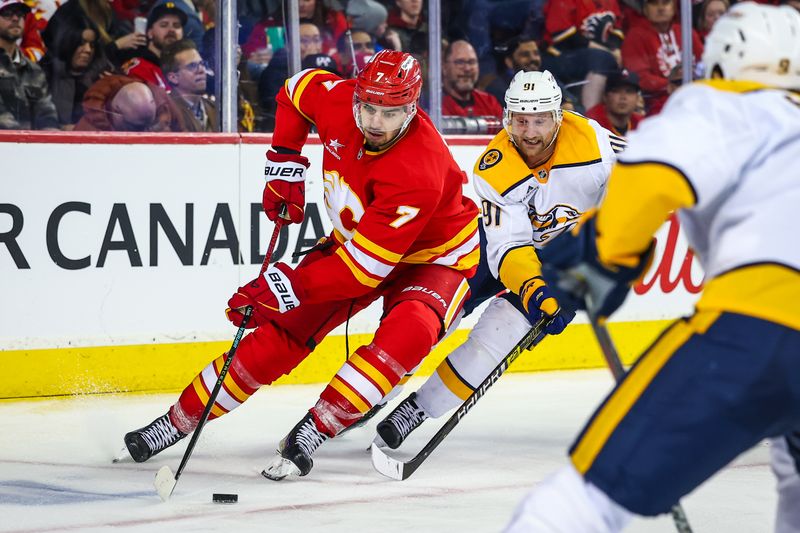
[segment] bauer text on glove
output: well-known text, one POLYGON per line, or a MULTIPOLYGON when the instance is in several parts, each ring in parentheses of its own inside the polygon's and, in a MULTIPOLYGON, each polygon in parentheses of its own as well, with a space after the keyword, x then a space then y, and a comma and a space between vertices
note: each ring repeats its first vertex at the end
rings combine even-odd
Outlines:
POLYGON ((262 325, 275 315, 289 311, 299 306, 302 299, 302 290, 297 281, 297 273, 284 263, 275 263, 267 268, 264 274, 242 287, 230 298, 226 312, 229 319, 236 325, 241 325, 244 308, 251 305, 253 309, 253 318, 251 323, 254 327, 262 325))
POLYGON ((280 215, 281 207, 286 205, 286 213, 285 218, 291 223, 300 223, 304 217, 305 193, 305 173, 310 164, 307 158, 299 154, 293 153, 279 153, 271 149, 266 155, 265 174, 266 182, 263 194, 262 202, 264 210, 270 220, 276 221, 280 215))

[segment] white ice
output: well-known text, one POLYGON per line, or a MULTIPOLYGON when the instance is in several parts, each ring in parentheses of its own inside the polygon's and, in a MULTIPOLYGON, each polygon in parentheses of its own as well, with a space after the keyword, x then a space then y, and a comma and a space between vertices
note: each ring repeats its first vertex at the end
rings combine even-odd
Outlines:
MULTIPOLYGON (((583 371, 505 375, 487 394, 412 477, 402 483, 381 477, 373 469, 366 449, 373 436, 375 422, 322 446, 315 455, 315 467, 307 477, 275 483, 260 476, 278 441, 315 401, 323 385, 264 388, 234 413, 207 425, 169 503, 162 503, 153 487, 154 474, 164 463, 176 470, 189 439, 144 463, 110 464, 122 445, 122 435, 164 413, 177 394, 96 396, 67 399, 0 402, 0 532, 68 531, 95 532, 111 530, 144 532, 239 531, 364 532, 500 531, 507 522, 515 506, 531 486, 564 463, 566 450, 590 413, 613 383, 607 371, 583 371), (213 504, 211 499, 213 493, 238 493, 239 504, 213 504)), ((765 444, 745 454, 682 501, 695 533, 771 532, 776 498, 765 444)), ((438 428, 437 421, 428 421, 400 448, 409 458, 438 428)), ((634 521, 629 532, 675 532, 670 517, 634 521)), ((411 381, 409 391, 421 382, 411 381)))

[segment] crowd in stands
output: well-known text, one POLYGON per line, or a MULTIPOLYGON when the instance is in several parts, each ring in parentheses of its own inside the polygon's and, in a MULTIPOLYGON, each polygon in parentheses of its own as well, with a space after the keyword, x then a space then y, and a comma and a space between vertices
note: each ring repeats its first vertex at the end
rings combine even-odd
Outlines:
MULTIPOLYGON (((0 129, 201 132, 220 130, 213 90, 216 0, 0 0, 0 129)), ((516 70, 549 70, 563 87, 565 107, 583 113, 623 136, 645 116, 656 114, 683 79, 679 0, 442 0, 442 111, 444 116, 494 118, 483 122, 499 128, 506 88, 516 70)), ((296 0, 300 17, 299 36, 302 67, 324 68, 347 78, 354 77, 376 51, 389 48, 410 52, 419 59, 427 77, 428 33, 426 0, 296 0)), ((271 131, 274 124, 275 96, 290 73, 285 22, 289 0, 239 0, 239 131, 271 131)), ((692 76, 700 75, 703 41, 716 20, 730 7, 730 0, 692 0, 692 76)), ((800 10, 800 0, 760 0, 764 3, 789 4, 800 10)), ((420 104, 427 109, 427 96, 420 104)))

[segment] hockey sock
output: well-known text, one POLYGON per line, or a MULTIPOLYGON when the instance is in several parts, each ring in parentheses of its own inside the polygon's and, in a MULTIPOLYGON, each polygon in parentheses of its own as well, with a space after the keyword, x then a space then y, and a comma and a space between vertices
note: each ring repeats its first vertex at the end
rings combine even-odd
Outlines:
POLYGON ((340 369, 322 393, 317 404, 312 410, 318 429, 330 436, 334 436, 359 419, 373 406, 382 400, 406 374, 408 369, 416 367, 437 341, 441 323, 435 312, 422 302, 410 300, 397 304, 382 321, 371 344, 359 348, 340 369))
MULTIPOLYGON (((191 433, 195 428, 210 397, 210 393, 215 385, 225 361, 227 354, 223 354, 206 366, 184 390, 178 400, 172 407, 169 413, 171 422, 183 433, 191 433)), ((209 420, 219 417, 236 408, 249 398, 261 386, 244 367, 240 359, 234 358, 210 413, 209 420)))

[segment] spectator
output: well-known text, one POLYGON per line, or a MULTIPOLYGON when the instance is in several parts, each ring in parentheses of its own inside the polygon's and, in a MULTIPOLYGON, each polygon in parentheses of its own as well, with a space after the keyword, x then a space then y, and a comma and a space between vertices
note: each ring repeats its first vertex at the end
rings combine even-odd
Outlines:
MULTIPOLYGON (((312 23, 320 30, 323 41, 321 51, 327 54, 334 54, 336 47, 336 42, 339 36, 347 30, 347 21, 345 15, 340 10, 328 8, 322 0, 299 0, 298 5, 300 23, 312 23)), ((243 47, 244 57, 249 57, 253 52, 267 48, 266 29, 270 27, 284 27, 284 18, 282 14, 288 12, 286 2, 282 2, 280 7, 269 14, 254 25, 243 47)), ((279 47, 273 46, 273 54, 279 47)))
POLYGON ((536 40, 522 36, 510 39, 504 46, 500 47, 502 51, 502 61, 498 63, 497 73, 485 87, 485 91, 493 95, 501 106, 505 106, 505 93, 515 73, 519 71, 538 71, 541 67, 542 58, 536 40))
POLYGON ((57 112, 59 125, 64 129, 72 129, 83 115, 82 101, 86 92, 104 71, 113 71, 113 65, 105 58, 104 49, 100 47, 97 32, 88 26, 83 28, 71 28, 59 33, 60 38, 55 47, 50 49, 41 61, 40 65, 45 74, 57 112))
POLYGON ((139 79, 150 84, 155 84, 166 90, 168 85, 160 64, 160 58, 163 48, 183 38, 183 27, 187 20, 186 14, 174 3, 170 1, 158 4, 151 9, 147 19, 147 34, 148 42, 147 46, 137 49, 137 55, 125 63, 122 68, 123 72, 128 76, 139 79))
POLYGON ((705 44, 705 39, 716 21, 729 9, 730 5, 729 0, 705 0, 702 4, 699 14, 697 27, 700 38, 705 44))
POLYGON ((423 0, 395 0, 396 6, 389 11, 387 22, 388 28, 396 31, 400 39, 402 50, 412 52, 412 40, 417 39, 427 43, 427 35, 428 31, 427 22, 422 15, 423 7, 423 0))
POLYGON ((24 31, 25 18, 31 9, 20 0, 0 0, 0 129, 57 129, 58 125, 56 110, 50 95, 45 76, 41 68, 25 56, 17 45, 24 31))
POLYGON ((335 58, 337 61, 338 69, 343 78, 354 78, 357 72, 354 68, 352 53, 354 51, 357 57, 359 53, 366 54, 370 56, 375 54, 375 42, 373 38, 369 33, 359 30, 352 30, 349 39, 347 33, 343 34, 337 42, 337 54, 335 58))
POLYGON ((184 39, 175 42, 165 48, 161 58, 163 71, 172 89, 170 97, 180 112, 186 132, 206 132, 219 131, 218 113, 216 104, 206 95, 207 73, 206 64, 200 55, 194 42, 188 39, 184 39))
POLYGON ((350 21, 351 30, 363 31, 373 36, 377 35, 380 26, 386 24, 388 15, 386 7, 375 0, 350 0, 345 11, 350 21))
POLYGON ((320 30, 314 23, 301 23, 298 28, 300 47, 300 53, 301 61, 307 56, 313 54, 318 54, 322 53, 322 45, 323 41, 320 30))
POLYGON ((333 9, 327 5, 324 0, 299 0, 298 6, 299 12, 299 18, 301 22, 309 22, 314 24, 320 29, 323 40, 323 44, 322 53, 329 55, 334 54, 336 50, 336 43, 340 36, 344 34, 347 29, 347 20, 344 12, 339 9, 333 9))
POLYGON ((183 38, 192 40, 199 50, 202 45, 203 39, 205 32, 205 27, 201 19, 201 14, 192 0, 158 0, 153 7, 162 4, 174 2, 174 5, 182 11, 187 16, 182 26, 183 34, 183 38))
POLYGON ((625 136, 637 127, 643 116, 637 113, 638 99, 640 93, 639 78, 635 73, 623 69, 608 76, 603 101, 599 104, 587 111, 586 116, 595 120, 601 125, 619 136, 625 136))
POLYGON ((444 52, 442 65, 443 83, 442 114, 446 116, 454 115, 471 117, 484 116, 492 116, 502 120, 503 108, 491 94, 474 88, 479 76, 478 59, 475 51, 471 44, 463 40, 457 40, 447 46, 444 52))
POLYGON ((84 98, 84 115, 75 127, 75 131, 146 131, 159 132, 172 131, 177 132, 185 130, 178 111, 164 90, 157 85, 149 85, 130 77, 118 75, 109 75, 98 80, 87 92, 84 98))
MULTIPOLYGON (((274 125, 275 103, 275 97, 284 84, 286 79, 290 75, 288 65, 288 57, 286 48, 280 48, 274 55, 269 64, 262 72, 258 83, 259 103, 262 114, 259 118, 259 130, 271 131, 274 125)), ((304 68, 322 68, 333 72, 337 72, 334 59, 329 56, 320 53, 322 41, 319 30, 313 23, 302 23, 299 27, 301 60, 304 68)))
POLYGON ((385 49, 402 50, 402 44, 398 33, 394 30, 388 28, 387 23, 388 11, 383 5, 374 0, 350 0, 347 6, 346 13, 351 22, 351 29, 363 31, 371 35, 375 40, 376 45, 375 48, 376 52, 385 49))
POLYGON ((76 0, 66 2, 60 5, 48 22, 42 36, 44 43, 48 49, 53 48, 61 39, 60 34, 70 29, 85 27, 87 20, 97 33, 101 44, 105 49, 105 55, 113 63, 118 66, 125 60, 126 56, 138 47, 146 45, 147 41, 145 35, 129 31, 117 18, 108 0, 76 0))
MULTIPOLYGON (((638 25, 632 28, 622 47, 622 54, 625 67, 639 75, 648 116, 656 114, 660 111, 667 98, 678 86, 669 82, 670 74, 676 75, 676 68, 682 63, 681 44, 681 31, 680 24, 674 21, 675 9, 674 0, 644 0, 643 13, 649 24, 638 25)), ((702 56, 703 46, 697 33, 692 29, 693 54, 696 62, 702 56)))
POLYGON ((620 64, 620 46, 624 38, 621 28, 621 14, 617 0, 596 0, 592 2, 577 0, 548 0, 544 7, 545 23, 545 40, 548 46, 542 61, 542 67, 552 72, 560 82, 568 84, 584 81, 581 93, 581 100, 584 107, 589 109, 601 101, 607 73, 617 70, 620 64))

